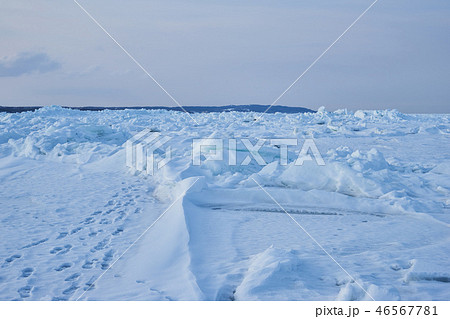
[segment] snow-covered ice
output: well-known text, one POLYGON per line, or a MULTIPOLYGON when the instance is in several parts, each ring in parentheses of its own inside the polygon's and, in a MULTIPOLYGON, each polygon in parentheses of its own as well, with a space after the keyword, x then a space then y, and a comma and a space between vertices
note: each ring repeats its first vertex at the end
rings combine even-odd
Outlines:
POLYGON ((177 300, 372 300, 450 300, 450 115, 405 115, 394 110, 372 111, 346 111, 288 114, 266 114, 258 121, 260 114, 251 112, 193 113, 196 123, 186 113, 162 110, 109 110, 97 112, 48 107, 33 112, 0 114, 0 300, 177 300), (247 165, 229 165, 226 158, 222 161, 203 159, 200 166, 192 164, 192 140, 202 138, 237 139, 238 164, 248 155, 239 141, 284 138, 315 141, 325 163, 322 167, 314 161, 306 161, 300 166, 294 164, 301 147, 289 147, 289 165, 280 165, 280 148, 264 143, 259 152, 268 164, 263 166, 253 160, 247 165), (151 129, 171 138, 172 160, 152 176, 125 167, 125 141, 144 129, 151 129), (162 217, 148 230, 163 212, 162 217))

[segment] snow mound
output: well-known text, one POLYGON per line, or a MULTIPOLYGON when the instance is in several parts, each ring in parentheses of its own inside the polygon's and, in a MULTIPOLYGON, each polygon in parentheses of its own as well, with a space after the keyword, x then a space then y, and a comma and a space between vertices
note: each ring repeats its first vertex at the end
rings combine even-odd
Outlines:
POLYGON ((443 163, 434 168, 423 166, 392 162, 391 164, 380 151, 374 148, 367 151, 359 150, 353 150, 347 146, 329 150, 324 156, 325 166, 320 166, 314 160, 305 162, 300 166, 294 161, 283 167, 277 162, 272 162, 247 178, 241 185, 248 187, 255 187, 255 181, 264 186, 296 189, 306 192, 323 192, 343 195, 356 199, 381 200, 388 208, 382 210, 402 212, 420 212, 427 213, 431 211, 439 211, 446 202, 444 197, 448 196, 450 184, 444 180, 444 176, 449 176, 448 165, 443 163), (440 177, 439 184, 437 178, 430 175, 436 175, 440 177), (434 193, 434 197, 429 196, 434 193))
POLYGON ((368 176, 371 172, 385 169, 389 166, 381 153, 374 149, 366 153, 358 151, 351 153, 348 148, 343 148, 328 152, 328 163, 324 166, 318 166, 314 161, 308 161, 301 165, 295 165, 295 162, 291 163, 281 175, 278 180, 283 184, 290 187, 303 189, 304 191, 316 189, 332 192, 336 192, 351 196, 376 198, 382 195, 383 191, 380 183, 368 176))
POLYGON ((47 156, 51 158, 66 157, 64 156, 78 155, 85 163, 94 153, 103 154, 107 154, 117 148, 117 143, 124 138, 120 133, 116 132, 109 127, 104 125, 96 125, 86 124, 74 126, 75 125, 66 125, 63 123, 55 123, 47 128, 43 131, 30 132, 25 138, 9 139, 8 143, 11 147, 13 152, 16 156, 21 156, 33 158, 37 158, 41 156, 47 156))
POLYGON ((363 120, 377 121, 394 122, 399 122, 407 120, 411 118, 411 116, 402 113, 397 110, 393 109, 389 109, 385 110, 358 110, 352 115, 356 118, 363 120))
POLYGON ((357 150, 352 152, 349 147, 341 147, 329 151, 325 159, 326 165, 320 166, 314 161, 305 161, 302 166, 292 162, 288 165, 283 167, 274 162, 269 164, 252 177, 256 177, 266 185, 274 185, 300 189, 305 191, 316 190, 321 190, 329 192, 335 192, 354 197, 359 197, 378 198, 389 192, 396 190, 402 190, 406 188, 404 185, 393 186, 391 183, 402 179, 396 172, 394 168, 387 162, 382 153, 375 149, 365 152, 357 150))
POLYGON ((86 162, 94 158, 99 158, 108 155, 129 138, 130 134, 117 129, 99 116, 93 116, 86 112, 65 109, 60 107, 46 107, 33 112, 28 112, 21 114, 13 114, 3 115, 2 121, 14 123, 0 132, 0 142, 3 142, 2 148, 6 150, 2 154, 12 154, 18 157, 27 157, 35 159, 45 157, 50 159, 67 160, 78 162, 86 162))
POLYGON ((303 272, 301 260, 290 250, 277 249, 272 246, 263 252, 253 257, 247 272, 242 282, 236 289, 235 296, 236 300, 300 300, 305 299, 307 294, 312 292, 305 292, 304 284, 301 280, 302 271, 303 272))

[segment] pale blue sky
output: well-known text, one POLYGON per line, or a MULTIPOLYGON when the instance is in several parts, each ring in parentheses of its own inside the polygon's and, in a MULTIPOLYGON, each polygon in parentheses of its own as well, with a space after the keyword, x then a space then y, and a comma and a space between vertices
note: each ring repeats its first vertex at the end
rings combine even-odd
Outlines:
MULTIPOLYGON (((246 1, 184 0, 180 1, 108 0, 78 0, 182 105, 271 104, 370 4, 373 0, 340 0, 280 1, 256 0, 246 1)), ((317 108, 322 105, 331 111, 340 108, 356 109, 395 108, 405 112, 450 112, 450 2, 446 0, 381 0, 276 104, 317 108)), ((173 106, 174 102, 168 97, 70 0, 23 0, 19 1, 1 1, 0 6, 0 105, 97 105, 108 106, 163 105, 173 106)))

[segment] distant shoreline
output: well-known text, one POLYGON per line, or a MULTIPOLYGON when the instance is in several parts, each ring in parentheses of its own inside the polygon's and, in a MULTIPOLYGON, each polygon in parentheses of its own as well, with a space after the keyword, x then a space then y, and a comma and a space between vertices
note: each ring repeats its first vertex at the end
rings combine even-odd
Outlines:
MULTIPOLYGON (((89 106, 79 107, 61 106, 61 107, 70 109, 86 111, 120 110, 138 110, 142 109, 147 110, 158 110, 181 111, 185 110, 190 113, 200 113, 223 112, 229 112, 234 111, 239 112, 243 112, 278 113, 276 112, 285 113, 314 113, 317 111, 302 107, 292 107, 276 105, 272 106, 268 111, 269 105, 228 105, 226 106, 183 106, 183 109, 180 107, 152 106, 142 106, 120 107, 107 107, 89 106)), ((13 113, 18 113, 37 110, 45 106, 0 106, 0 112, 13 113)))

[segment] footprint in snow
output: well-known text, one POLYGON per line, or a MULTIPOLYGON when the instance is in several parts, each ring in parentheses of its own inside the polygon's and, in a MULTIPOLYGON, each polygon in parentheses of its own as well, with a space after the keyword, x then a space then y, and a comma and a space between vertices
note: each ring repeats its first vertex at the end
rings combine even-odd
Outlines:
POLYGON ((21 288, 19 288, 17 292, 18 292, 21 298, 27 298, 31 296, 31 292, 33 288, 32 286, 25 286, 21 288))
POLYGON ((52 301, 68 301, 68 298, 64 297, 54 297, 53 296, 52 301))
POLYGON ((115 201, 113 200, 109 200, 111 201, 108 201, 106 205, 105 206, 105 207, 114 205, 115 201))
POLYGON ((40 245, 41 244, 46 242, 50 238, 46 238, 39 240, 30 244, 24 246, 20 249, 25 249, 40 245))
POLYGON ((62 293, 65 295, 73 295, 75 291, 79 289, 81 287, 77 286, 74 282, 69 288, 65 289, 62 293))
POLYGON ((59 255, 65 254, 71 250, 72 246, 73 245, 68 244, 63 247, 54 247, 50 252, 50 254, 54 254, 59 255))
POLYGON ((95 283, 96 279, 93 275, 93 277, 91 277, 89 281, 85 283, 85 287, 83 288, 85 291, 89 291, 95 289, 95 283))
POLYGON ((92 269, 93 267, 94 262, 98 261, 96 260, 98 259, 94 259, 90 261, 89 260, 85 262, 85 264, 81 267, 84 269, 92 269))
POLYGON ((109 243, 109 237, 106 238, 102 240, 103 241, 98 242, 96 246, 94 246, 91 250, 91 252, 93 252, 105 249, 109 243))
POLYGON ((54 269, 59 272, 71 267, 73 265, 70 263, 64 263, 62 264, 56 268, 54 269))
POLYGON ((75 273, 71 275, 66 278, 65 277, 65 281, 69 281, 68 282, 77 280, 80 276, 82 274, 78 273, 75 273))
POLYGON ((60 239, 65 238, 68 234, 68 232, 60 232, 57 238, 55 239, 60 239))
POLYGON ((7 258, 6 257, 4 264, 3 263, 2 268, 7 266, 13 262, 17 259, 20 259, 22 256, 19 254, 15 254, 11 256, 7 258))
POLYGON ((124 227, 122 226, 118 227, 112 234, 114 236, 116 236, 120 234, 124 231, 124 227))
POLYGON ((109 250, 106 254, 105 252, 101 265, 101 269, 104 270, 108 269, 113 258, 114 254, 114 250, 109 250))
POLYGON ((83 228, 81 227, 77 227, 73 229, 72 229, 70 233, 70 234, 74 234, 78 232, 83 228))
POLYGON ((21 276, 22 278, 26 278, 30 276, 34 271, 34 269, 30 267, 29 267, 22 269, 22 273, 21 276))
POLYGON ((119 216, 114 219, 114 223, 120 221, 124 218, 126 217, 126 213, 124 211, 120 211, 122 212, 119 212, 119 216))

